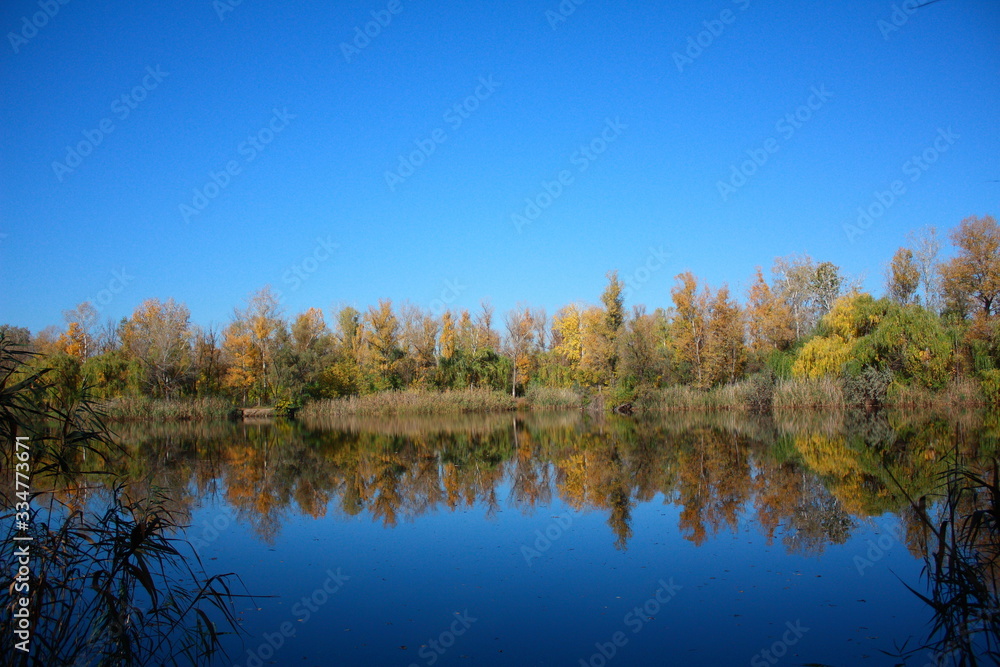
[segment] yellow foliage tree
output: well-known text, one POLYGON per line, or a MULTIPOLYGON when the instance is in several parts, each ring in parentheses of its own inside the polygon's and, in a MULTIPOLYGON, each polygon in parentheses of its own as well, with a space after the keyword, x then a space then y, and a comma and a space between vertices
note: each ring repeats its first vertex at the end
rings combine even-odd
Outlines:
POLYGON ((786 350, 795 340, 795 331, 790 309, 787 303, 775 294, 766 281, 761 268, 757 266, 753 285, 749 288, 746 309, 746 314, 749 342, 751 350, 758 353, 765 353, 774 350, 786 350))
POLYGON ((78 322, 70 322, 65 333, 61 334, 58 344, 59 348, 68 355, 76 357, 81 360, 86 358, 88 350, 88 337, 78 322))
MULTIPOLYGON (((454 356, 456 349, 456 329, 453 316, 450 311, 445 311, 441 319, 441 331, 439 339, 440 353, 441 357, 445 359, 450 359, 454 356)), ((468 319, 468 313, 464 312, 465 319, 468 319)))
POLYGON ((806 377, 817 378, 822 376, 839 374, 843 366, 850 358, 853 347, 853 343, 847 341, 837 334, 823 337, 816 337, 807 342, 800 351, 792 368, 792 373, 797 377, 806 377))
POLYGON ((671 324, 671 344, 676 358, 689 366, 693 384, 699 387, 707 387, 709 378, 706 372, 705 348, 708 337, 708 290, 698 291, 697 279, 691 272, 687 271, 675 277, 679 282, 671 291, 674 307, 674 314, 671 324))
POLYGON ((553 338, 553 351, 562 356, 574 370, 578 368, 583 354, 583 346, 581 313, 579 307, 573 303, 559 310, 553 318, 552 326, 553 338))

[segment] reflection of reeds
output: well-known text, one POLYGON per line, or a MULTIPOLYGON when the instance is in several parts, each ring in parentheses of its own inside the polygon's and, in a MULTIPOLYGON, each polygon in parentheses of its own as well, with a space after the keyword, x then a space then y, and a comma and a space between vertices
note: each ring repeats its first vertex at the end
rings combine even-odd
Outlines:
MULTIPOLYGON (((482 435, 510 428, 511 415, 504 413, 461 413, 440 415, 414 414, 398 414, 377 416, 369 415, 342 415, 322 416, 310 415, 299 420, 309 430, 323 432, 338 432, 363 433, 416 437, 425 437, 430 434, 482 435)), ((528 412, 518 416, 520 421, 542 428, 567 427, 584 422, 581 413, 574 411, 541 411, 528 412)))
POLYGON ((31 476, 29 519, 18 531, 13 517, 17 502, 25 502, 6 479, 0 489, 0 518, 7 530, 0 547, 0 561, 14 564, 16 548, 29 544, 30 589, 15 591, 14 582, 0 591, 0 632, 10 641, 18 627, 12 614, 22 598, 29 600, 30 653, 7 647, 8 665, 104 664, 125 665, 205 663, 220 647, 218 630, 207 612, 211 610, 234 631, 238 628, 231 610, 230 575, 206 576, 195 553, 184 556, 185 542, 168 536, 178 528, 159 496, 127 501, 126 483, 120 462, 128 458, 127 452, 114 442, 85 393, 60 396, 44 381, 45 372, 33 373, 25 367, 25 357, 0 338, 0 436, 3 470, 14 470, 14 463, 28 464, 31 476), (88 471, 99 471, 110 484, 108 496, 88 499, 88 489, 77 488, 88 471), (30 460, 14 459, 14 436, 28 436, 30 460), (15 541, 14 537, 31 537, 31 542, 15 541), (42 492, 43 484, 58 492, 42 492), (99 514, 91 510, 96 505, 104 508, 99 514))
POLYGON ((941 475, 941 502, 929 510, 926 502, 910 502, 929 536, 923 572, 928 579, 928 592, 924 594, 907 585, 910 590, 933 609, 934 614, 927 642, 916 650, 904 651, 902 656, 930 649, 938 656, 939 664, 974 665, 1000 663, 1000 595, 997 587, 1000 562, 1000 486, 998 482, 998 460, 983 468, 957 464, 941 475))

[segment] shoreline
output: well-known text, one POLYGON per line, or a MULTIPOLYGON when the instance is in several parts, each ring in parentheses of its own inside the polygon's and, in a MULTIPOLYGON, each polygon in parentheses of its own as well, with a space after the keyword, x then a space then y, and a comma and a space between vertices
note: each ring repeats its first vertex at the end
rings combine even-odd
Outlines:
POLYGON ((109 399, 97 402, 96 406, 104 419, 111 422, 190 421, 250 421, 292 417, 309 419, 345 416, 478 414, 570 410, 609 414, 702 413, 722 412, 760 414, 790 411, 818 411, 935 409, 954 408, 991 409, 1000 407, 987 400, 975 383, 964 381, 954 382, 939 390, 903 386, 890 389, 882 401, 866 402, 848 400, 838 382, 827 380, 790 380, 763 387, 749 381, 702 390, 686 386, 640 389, 629 392, 614 390, 530 388, 525 396, 513 397, 503 392, 476 389, 437 391, 404 390, 313 401, 290 409, 286 406, 237 406, 222 398, 155 399, 146 397, 109 399))

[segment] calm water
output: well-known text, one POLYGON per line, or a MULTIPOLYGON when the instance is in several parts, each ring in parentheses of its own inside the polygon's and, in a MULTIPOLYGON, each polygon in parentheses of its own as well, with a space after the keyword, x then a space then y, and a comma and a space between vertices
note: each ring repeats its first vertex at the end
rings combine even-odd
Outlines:
MULTIPOLYGON (((121 436, 137 452, 135 476, 166 490, 192 526, 187 532, 210 573, 236 572, 256 599, 237 601, 246 638, 226 640, 230 665, 334 665, 889 665, 902 663, 883 652, 925 641, 932 613, 903 583, 921 590, 926 535, 893 479, 898 479, 915 498, 931 490, 950 450, 980 458, 994 454, 997 429, 973 417, 963 420, 816 417, 774 421, 739 417, 638 420, 558 413, 441 419, 350 419, 320 424, 280 423, 121 427, 121 436)), ((926 653, 905 663, 923 666, 926 653)))

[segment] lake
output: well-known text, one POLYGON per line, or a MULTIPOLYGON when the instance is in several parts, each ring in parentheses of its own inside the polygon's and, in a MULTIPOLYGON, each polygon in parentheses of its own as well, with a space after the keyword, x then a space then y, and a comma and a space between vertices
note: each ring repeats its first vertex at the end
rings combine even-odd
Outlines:
MULTIPOLYGON (((450 417, 347 418, 323 423, 288 422, 118 425, 119 436, 135 454, 133 476, 145 486, 163 489, 190 527, 186 532, 209 573, 236 572, 253 598, 235 602, 245 637, 227 636, 220 664, 253 665, 769 665, 891 665, 905 662, 886 654, 926 643, 934 613, 907 585, 926 593, 925 556, 929 532, 906 498, 926 498, 956 453, 971 461, 993 460, 998 424, 978 415, 794 415, 779 417, 665 415, 655 418, 598 417, 558 412, 450 417)), ((929 665, 934 655, 925 649, 904 664, 929 665)))

